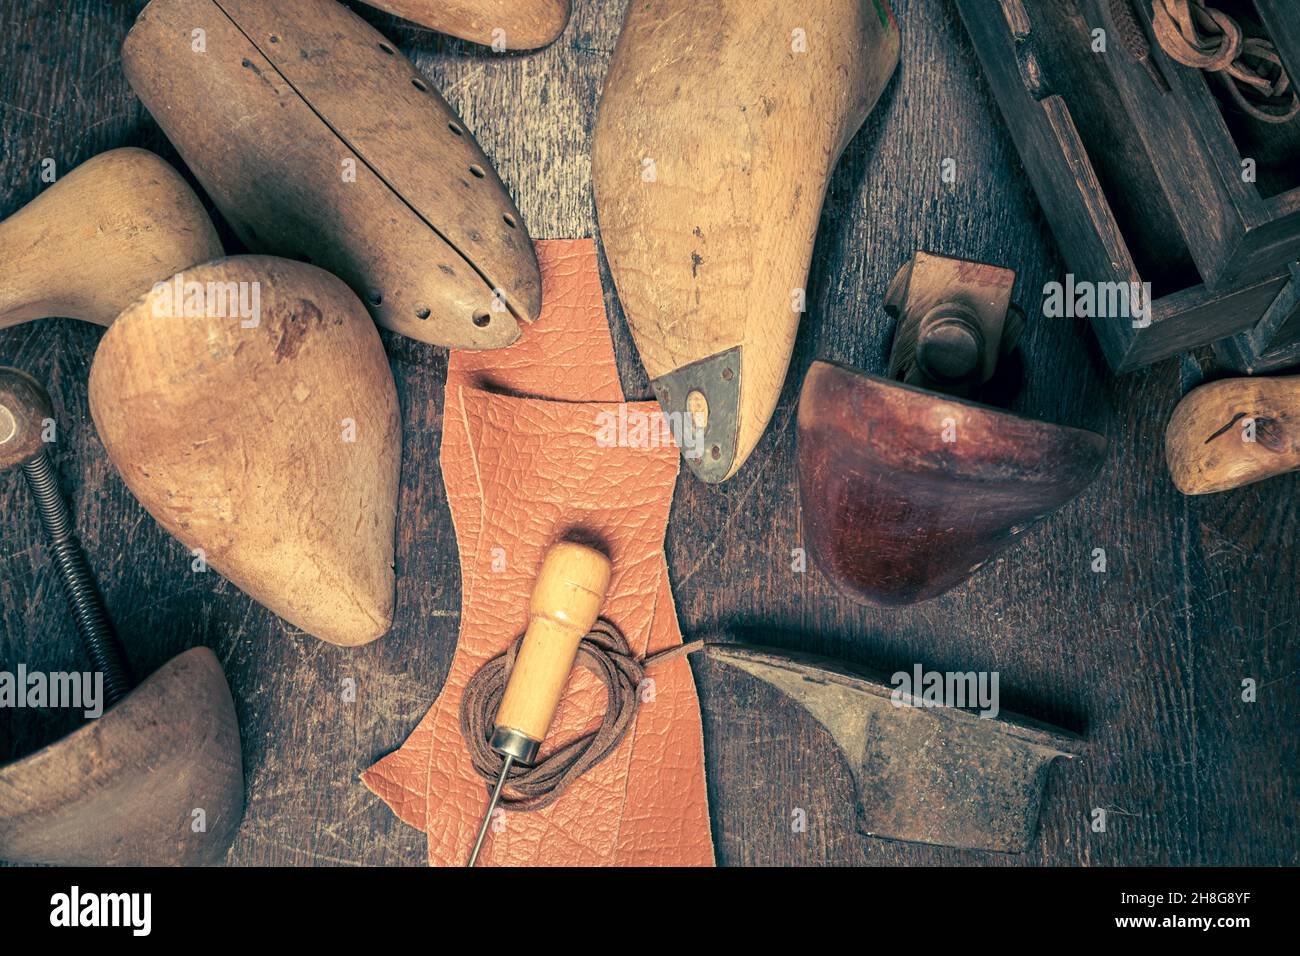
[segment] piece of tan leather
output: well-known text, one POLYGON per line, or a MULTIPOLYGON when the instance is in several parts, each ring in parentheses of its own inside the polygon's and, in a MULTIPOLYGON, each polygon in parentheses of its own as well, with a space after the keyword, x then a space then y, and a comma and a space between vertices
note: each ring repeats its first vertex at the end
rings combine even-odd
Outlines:
MULTIPOLYGON (((363 781, 405 821, 426 831, 431 865, 464 865, 488 799, 485 783, 473 773, 458 729, 460 696, 470 676, 525 629, 530 591, 543 554, 551 542, 573 530, 603 543, 613 560, 614 576, 602 615, 621 629, 639 655, 682 643, 662 547, 679 461, 675 447, 604 447, 597 443, 598 414, 618 414, 622 397, 606 319, 594 245, 590 240, 538 242, 543 281, 542 314, 515 346, 486 355, 453 351, 448 371, 441 463, 459 548, 462 572, 462 618, 458 646, 448 679, 433 706, 403 746, 363 773, 363 781)), ((712 865, 714 861, 706 792, 701 721, 692 673, 685 657, 655 666, 632 729, 614 754, 577 781, 554 805, 533 813, 499 813, 479 865, 712 865)), ((596 726, 605 702, 604 685, 581 667, 573 672, 543 752, 596 726)), ((628 404, 629 413, 658 413, 656 403, 628 404)))

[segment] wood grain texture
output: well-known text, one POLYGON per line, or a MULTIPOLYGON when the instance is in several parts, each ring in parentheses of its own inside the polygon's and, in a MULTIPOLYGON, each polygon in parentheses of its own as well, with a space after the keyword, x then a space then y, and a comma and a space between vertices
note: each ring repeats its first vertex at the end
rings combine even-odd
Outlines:
POLYGON ((900 693, 898 683, 840 662, 749 645, 713 643, 706 646, 707 659, 744 672, 782 692, 828 730, 853 778, 859 829, 863 834, 915 843, 1021 853, 1035 834, 1042 789, 1053 761, 1079 753, 1079 738, 1008 712, 981 716, 956 708, 919 707, 916 685, 900 693))
MULTIPOLYGON (((900 70, 830 179, 809 281, 809 306, 772 422, 745 473, 719 487, 679 478, 666 547, 684 634, 728 629, 743 639, 845 659, 887 673, 910 667, 999 670, 1003 707, 1085 734, 1086 753, 1049 774, 1038 833, 1025 855, 1007 856, 864 839, 855 829, 852 781, 825 732, 771 688, 707 662, 694 663, 702 700, 715 840, 720 864, 1300 864, 1300 704, 1294 687, 1300 652, 1298 474, 1217 495, 1187 499, 1174 488, 1162 456, 1164 426, 1184 386, 1174 361, 1112 379, 1085 320, 1042 320, 1038 294, 1065 271, 952 0, 900 0, 893 4, 906 40, 900 70), (801 540, 793 427, 799 385, 814 356, 884 372, 891 325, 880 306, 890 277, 918 248, 1017 268, 1017 300, 1029 312, 1024 383, 1013 411, 1103 433, 1112 453, 1096 484, 1008 554, 941 599, 900 610, 868 609, 839 598, 815 570, 791 570, 801 540), (1094 808, 1110 811, 1105 833, 1090 828, 1094 808), (1094 549, 1106 550, 1107 572, 1090 571, 1094 549), (1242 680, 1257 682, 1257 702, 1242 702, 1242 680), (956 182, 943 182, 943 159, 955 161, 956 182), (807 829, 792 828, 793 810, 806 810, 807 829)), ((249 808, 228 859, 232 864, 421 864, 426 843, 358 783, 357 774, 404 739, 432 702, 452 660, 459 608, 459 569, 437 461, 446 353, 400 336, 384 336, 402 403, 404 458, 398 515, 396 616, 389 637, 354 651, 337 651, 293 630, 214 575, 192 574, 188 552, 155 525, 116 478, 86 415, 86 373, 100 331, 80 323, 50 320, 0 332, 0 361, 34 372, 53 392, 64 434, 57 459, 86 546, 136 670, 144 674, 193 644, 214 646, 230 679, 243 734, 249 808)), ((535 54, 501 56, 364 11, 430 77, 480 140, 536 237, 594 235, 589 128, 626 3, 582 0, 562 41, 535 54)), ((113 145, 142 145, 175 156, 128 88, 115 58, 138 4, 3 0, 0 89, 0 215, 38 194, 40 158, 54 156, 61 171, 113 145)), ((75 667, 77 640, 21 485, 0 478, 0 661, 75 667)), ((29 752, 79 723, 79 715, 0 711, 14 752, 29 752)), ((605 275, 615 349, 628 397, 646 399, 651 392, 605 275)))
POLYGON ((1228 368, 1249 375, 1290 367, 1300 363, 1300 262, 1293 262, 1289 268, 1285 287, 1272 301, 1260 319, 1250 329, 1214 344, 1215 360, 1228 368))
POLYGON ((0 859, 33 864, 88 866, 132 866, 201 865, 223 861, 242 814, 244 795, 239 738, 230 691, 217 659, 208 648, 191 648, 167 663, 111 709, 46 748, 0 768, 0 859))
POLYGON ((480 44, 507 50, 525 50, 537 48, 553 42, 565 28, 570 14, 570 0, 370 0, 370 5, 431 29, 480 44))
POLYGON ((1166 431, 1166 456, 1174 484, 1185 494, 1204 494, 1225 491, 1300 469, 1300 375, 1277 378, 1248 378, 1220 380, 1200 387, 1188 394, 1175 409, 1166 431))
POLYGON ((352 646, 376 640, 391 626, 394 595, 393 549, 400 452, 400 422, 395 388, 380 340, 360 301, 340 279, 312 265, 266 256, 237 256, 189 268, 124 310, 101 341, 90 372, 89 404, 97 432, 123 480, 149 512, 196 556, 292 624, 330 643, 352 646), (236 289, 248 313, 236 312, 212 289, 236 289))
POLYGON ((887 607, 930 600, 966 580, 1025 533, 1087 488, 1104 463, 1108 443, 1098 434, 1004 413, 1000 410, 824 362, 814 362, 805 378, 797 415, 797 445, 804 537, 816 565, 847 597, 887 607))
MULTIPOLYGON (((1025 168, 1072 272, 1091 281, 1150 284, 1150 323, 1134 325, 1128 315, 1097 315, 1092 325, 1111 367, 1122 373, 1254 328, 1284 286, 1288 259, 1293 257, 1297 220, 1285 191, 1264 200, 1260 194, 1274 166, 1293 167, 1293 161, 1261 162, 1260 185, 1242 183, 1241 164, 1202 75, 1161 58, 1180 92, 1160 94, 1147 71, 1115 42, 1104 55, 1092 52, 1095 30, 1116 31, 1098 0, 956 0, 1025 168)), ((1276 134, 1258 150, 1241 145, 1242 155, 1279 151, 1276 134)))
POLYGON ((900 42, 897 28, 884 7, 865 0, 827 0, 814 14, 779 0, 731 0, 710 6, 689 0, 654 0, 634 5, 623 28, 605 87, 592 144, 593 182, 604 246, 642 363, 651 380, 662 380, 670 392, 659 398, 672 419, 681 421, 690 395, 701 395, 712 413, 703 425, 703 454, 685 454, 687 465, 710 483, 729 479, 741 469, 770 421, 788 369, 826 186, 842 151, 866 118, 896 67, 900 42), (731 365, 696 388, 675 380, 680 369, 736 349, 731 365))
POLYGON ((211 221, 189 185, 162 159, 145 150, 126 148, 100 154, 63 177, 0 225, 0 328, 50 316, 72 317, 107 326, 124 308, 160 281, 191 265, 221 257, 223 250, 211 221))
MULTIPOLYGON (((1227 123, 1245 114, 1218 105, 1208 73, 1176 63, 1157 43, 1151 53, 1172 88, 1168 94, 1152 96, 1151 78, 1137 61, 1127 56, 1099 57, 1110 72, 1131 125, 1132 135, 1139 137, 1162 183, 1171 185, 1164 191, 1188 248, 1208 288, 1228 289, 1284 271, 1300 254, 1300 190, 1287 189, 1269 198, 1258 185, 1242 176, 1242 159, 1252 154, 1234 141, 1227 123)), ((1077 0, 1086 22, 1116 32, 1108 4, 1095 0, 1077 0)), ((1300 26, 1300 14, 1293 7, 1285 16, 1277 9, 1277 20, 1300 26)), ((1136 16, 1150 24, 1154 8, 1145 4, 1135 7, 1136 16)), ((1294 152, 1283 160, 1285 166, 1295 164, 1294 152)))
POLYGON ((540 279, 534 250, 520 215, 463 121, 385 37, 333 0, 277 0, 272 4, 229 0, 157 0, 145 9, 123 44, 123 67, 134 89, 194 171, 243 243, 256 251, 314 262, 340 276, 358 293, 380 325, 422 341, 463 348, 498 348, 519 338, 519 321, 533 321, 540 306, 540 279), (195 31, 202 31, 202 50, 195 51, 195 31))

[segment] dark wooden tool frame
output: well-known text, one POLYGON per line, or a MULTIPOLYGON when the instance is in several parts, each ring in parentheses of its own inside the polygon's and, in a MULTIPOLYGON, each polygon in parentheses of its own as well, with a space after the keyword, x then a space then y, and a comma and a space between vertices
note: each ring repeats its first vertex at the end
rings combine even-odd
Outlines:
MULTIPOLYGON (((1139 63, 1116 48, 1102 59, 1160 180, 1189 251, 1209 290, 1226 290, 1285 272, 1288 264, 1300 257, 1300 188, 1293 188, 1268 197, 1262 196, 1256 184, 1242 179, 1242 157, 1209 84, 1214 81, 1204 72, 1183 66, 1164 55, 1157 43, 1151 50, 1172 90, 1162 95, 1139 63)), ((1300 10, 1289 0, 1285 11, 1275 0, 1254 0, 1266 29, 1275 23, 1283 39, 1277 43, 1279 53, 1295 76, 1300 65, 1300 48, 1287 45, 1300 39, 1282 27, 1300 25, 1300 10)), ((1101 0, 1077 0, 1087 23, 1104 27, 1113 38, 1117 32, 1107 4, 1101 0)), ((1150 27, 1151 3, 1137 3, 1132 9, 1150 27)))
MULTIPOLYGON (((1256 371, 1294 360, 1292 352, 1273 338, 1291 315, 1269 314, 1292 280, 1289 267, 1300 255, 1300 188, 1265 198, 1239 175, 1242 160, 1204 75, 1169 60, 1156 45, 1151 54, 1170 83, 1171 92, 1159 95, 1142 66, 1118 48, 1113 20, 1099 0, 1076 0, 1076 9, 1090 27, 1104 27, 1115 46, 1103 63, 1135 134, 1140 138, 1203 283, 1168 292, 1151 303, 1150 325, 1135 328, 1127 318, 1095 318, 1092 325, 1112 369, 1124 373, 1198 346, 1241 334, 1250 336, 1235 342, 1242 364, 1256 371)), ((998 0, 998 11, 980 0, 956 0, 995 96, 1068 265, 1079 277, 1097 281, 1142 282, 1139 268, 1071 110, 1049 81, 1026 0, 998 0)), ((1294 74, 1300 64, 1300 11, 1273 0, 1255 0, 1260 15, 1294 74)), ((1150 25, 1148 4, 1133 7, 1150 25)))

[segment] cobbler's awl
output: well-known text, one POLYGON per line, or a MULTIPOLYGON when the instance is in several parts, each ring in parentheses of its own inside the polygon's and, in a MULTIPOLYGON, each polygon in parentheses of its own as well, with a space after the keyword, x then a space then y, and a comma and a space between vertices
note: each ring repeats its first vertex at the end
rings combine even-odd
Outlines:
POLYGON ((1036 829, 1042 789, 1051 763, 1057 758, 1078 756, 1084 743, 1076 736, 1003 710, 995 719, 952 707, 910 707, 910 696, 895 705, 892 687, 878 676, 840 662, 766 648, 710 643, 707 657, 765 681, 802 707, 828 730, 853 774, 858 826, 867 835, 898 840, 1003 852, 1024 852, 1036 829))

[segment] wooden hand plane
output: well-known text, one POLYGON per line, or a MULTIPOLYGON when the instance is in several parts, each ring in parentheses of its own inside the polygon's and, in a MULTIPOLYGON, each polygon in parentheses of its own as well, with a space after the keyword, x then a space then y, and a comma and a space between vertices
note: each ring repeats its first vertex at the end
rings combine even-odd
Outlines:
POLYGON ((1166 429, 1166 458, 1175 484, 1183 494, 1194 495, 1225 491, 1300 469, 1300 376, 1226 379, 1192 390, 1178 405, 1166 429))
POLYGON ((774 411, 792 352, 822 203, 834 164, 877 100, 898 62, 901 37, 885 0, 824 0, 813 9, 783 0, 726 0, 710 5, 691 0, 640 0, 630 6, 609 71, 593 138, 593 181, 602 239, 632 334, 656 396, 675 427, 700 429, 699 441, 682 442, 687 464, 705 482, 722 482, 736 473, 755 447, 774 411))
POLYGON ((562 33, 570 17, 570 0, 365 0, 368 4, 425 27, 499 50, 531 50, 548 45, 562 33))
POLYGON ((353 288, 380 325, 422 341, 449 347, 487 349, 508 346, 520 336, 519 321, 532 322, 540 310, 540 277, 534 249, 519 213, 467 127, 417 69, 380 34, 335 0, 152 0, 123 43, 123 65, 129 81, 245 245, 256 252, 309 261, 339 276, 353 288))

